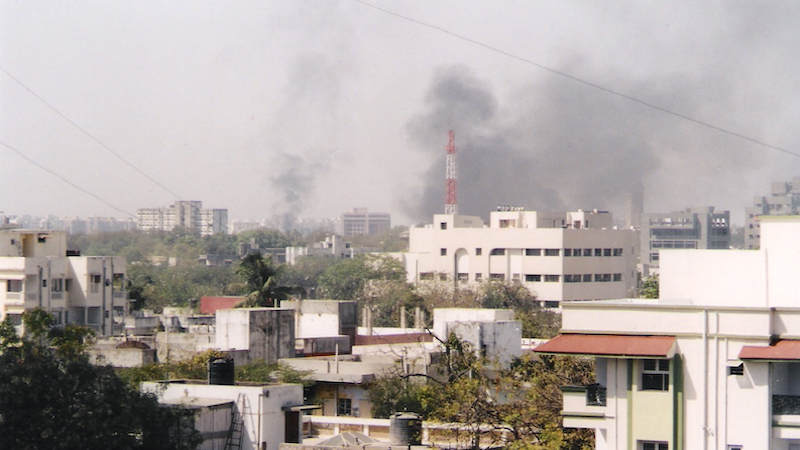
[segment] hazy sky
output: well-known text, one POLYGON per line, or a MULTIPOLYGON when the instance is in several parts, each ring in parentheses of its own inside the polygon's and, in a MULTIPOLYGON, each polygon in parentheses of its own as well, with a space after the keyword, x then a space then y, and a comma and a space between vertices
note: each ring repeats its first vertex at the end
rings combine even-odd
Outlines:
POLYGON ((50 172, 132 214, 140 207, 167 206, 177 199, 202 200, 205 208, 229 208, 229 218, 258 219, 291 213, 300 217, 332 217, 355 206, 393 214, 394 224, 425 222, 444 209, 444 157, 448 129, 455 129, 458 152, 460 213, 487 215, 496 204, 518 205, 533 209, 610 209, 620 216, 626 192, 644 187, 646 212, 666 211, 705 204, 731 210, 735 222, 742 223, 743 211, 755 194, 769 192, 769 182, 800 176, 800 158, 700 125, 565 77, 557 72, 800 155, 800 3, 793 1, 513 1, 499 2, 404 0, 360 2, 356 1, 0 1, 0 141, 26 156, 0 145, 0 210, 8 214, 126 216, 50 172), (36 95, 112 150, 107 150, 47 106, 36 95))

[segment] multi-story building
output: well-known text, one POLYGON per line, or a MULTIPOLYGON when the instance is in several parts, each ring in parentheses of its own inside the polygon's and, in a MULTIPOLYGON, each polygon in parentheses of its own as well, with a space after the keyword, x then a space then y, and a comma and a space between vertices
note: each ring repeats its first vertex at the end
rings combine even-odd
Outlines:
POLYGON ((378 234, 391 228, 391 219, 389 213, 372 213, 368 212, 367 208, 354 208, 351 212, 343 213, 337 226, 337 233, 346 237, 360 235, 369 235, 378 234))
POLYGON ((652 272, 657 272, 659 265, 659 255, 661 249, 730 249, 730 211, 715 212, 713 207, 702 207, 667 213, 655 213, 642 214, 641 223, 640 243, 641 254, 640 259, 643 274, 648 275, 652 272))
POLYGON ((202 209, 202 201, 176 201, 174 205, 163 208, 143 208, 137 210, 137 224, 139 229, 145 231, 171 231, 178 226, 197 231, 203 236, 208 236, 217 233, 227 233, 227 209, 202 209))
POLYGON ((756 196, 754 200, 753 206, 746 208, 745 213, 746 220, 744 234, 744 249, 755 249, 759 248, 761 231, 759 217, 769 215, 794 215, 800 213, 800 177, 794 177, 791 182, 772 182, 770 195, 766 196, 756 196))
POLYGON ((599 211, 580 211, 564 213, 547 213, 521 210, 517 208, 498 208, 504 210, 491 213, 488 228, 480 217, 456 215, 434 215, 434 224, 409 229, 409 252, 402 254, 410 283, 418 283, 432 280, 451 282, 454 287, 475 285, 485 281, 506 281, 523 283, 547 306, 554 307, 561 301, 617 298, 633 295, 636 287, 636 231, 616 229, 612 226, 611 213, 599 211))
POLYGON ((661 299, 628 299, 564 304, 562 312, 562 334, 535 349, 541 354, 595 356, 597 381, 589 386, 564 386, 564 427, 596 429, 597 449, 663 450, 698 449, 732 450, 749 449, 790 450, 800 448, 800 304, 800 280, 797 276, 800 250, 800 217, 762 217, 761 250, 731 250, 724 252, 709 250, 666 250, 661 254, 661 299))
POLYGON ((39 307, 53 314, 57 326, 72 323, 88 326, 103 335, 121 334, 127 303, 124 282, 126 267, 125 257, 91 257, 71 256, 66 247, 66 235, 65 231, 21 230, 0 230, 0 321, 9 317, 15 325, 21 325, 22 312, 39 307))

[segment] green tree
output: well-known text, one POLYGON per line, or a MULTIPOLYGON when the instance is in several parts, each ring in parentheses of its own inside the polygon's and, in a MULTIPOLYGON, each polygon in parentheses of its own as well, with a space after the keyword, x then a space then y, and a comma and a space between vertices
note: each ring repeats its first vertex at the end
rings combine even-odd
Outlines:
POLYGON ((654 275, 650 276, 641 281, 639 292, 641 298, 652 299, 659 299, 659 278, 658 273, 654 275))
POLYGON ((443 352, 438 364, 425 375, 390 375, 377 380, 368 388, 373 410, 385 416, 408 406, 409 410, 420 413, 426 420, 459 423, 464 427, 451 431, 451 436, 462 444, 476 447, 479 441, 484 445, 517 449, 552 449, 587 450, 594 447, 592 430, 568 430, 563 428, 560 413, 562 406, 561 386, 573 384, 590 384, 594 379, 594 367, 590 359, 546 356, 535 359, 526 356, 515 361, 506 369, 494 370, 483 358, 478 358, 468 344, 451 335, 443 344, 443 352))
POLYGON ((192 428, 193 420, 182 410, 160 407, 155 396, 142 394, 126 385, 115 373, 113 367, 92 365, 84 353, 61 356, 38 342, 24 338, 11 339, 7 332, 14 329, 9 320, 0 326, 0 442, 3 447, 23 450, 34 449, 170 449, 187 450, 196 448, 201 440, 199 433, 192 428))
POLYGON ((388 255, 374 255, 367 254, 356 256, 350 259, 343 259, 326 269, 319 278, 319 287, 325 298, 341 300, 361 300, 371 297, 371 293, 367 289, 370 281, 389 281, 404 282, 406 275, 405 269, 400 261, 388 255))
POLYGON ((237 275, 243 280, 246 293, 246 298, 237 305, 237 307, 269 307, 276 306, 280 300, 284 300, 297 291, 295 288, 279 284, 279 276, 282 271, 282 266, 276 266, 270 257, 264 258, 258 253, 250 253, 241 261, 236 269, 237 275))
POLYGON ((522 328, 522 336, 528 338, 550 338, 558 334, 561 324, 560 315, 554 311, 542 308, 534 294, 526 287, 519 283, 491 281, 481 284, 481 307, 486 308, 512 309, 515 314, 515 319, 521 322, 522 328))
POLYGON ((301 288, 306 294, 307 298, 314 299, 318 297, 319 279, 326 269, 336 263, 336 259, 331 256, 305 256, 299 257, 293 265, 287 266, 280 276, 281 282, 287 285, 301 288))

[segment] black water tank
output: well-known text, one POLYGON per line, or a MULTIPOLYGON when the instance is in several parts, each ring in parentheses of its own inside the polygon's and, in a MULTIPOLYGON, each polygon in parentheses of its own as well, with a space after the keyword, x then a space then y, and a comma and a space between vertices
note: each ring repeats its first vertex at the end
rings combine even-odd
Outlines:
POLYGON ((229 357, 223 358, 216 358, 209 361, 208 368, 208 385, 235 385, 234 367, 234 363, 233 359, 229 357))
POLYGON ((405 412, 403 413, 397 413, 390 416, 390 445, 402 445, 406 446, 413 445, 421 445, 422 427, 422 422, 418 414, 405 412))

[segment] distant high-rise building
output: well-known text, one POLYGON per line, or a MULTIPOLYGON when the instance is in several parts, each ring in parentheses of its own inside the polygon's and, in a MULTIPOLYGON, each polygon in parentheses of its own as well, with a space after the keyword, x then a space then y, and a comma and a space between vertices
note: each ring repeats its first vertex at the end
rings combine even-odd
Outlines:
POLYGON ((797 215, 800 211, 800 177, 794 177, 791 182, 773 182, 770 195, 766 196, 757 196, 755 197, 753 206, 746 208, 746 219, 744 237, 744 249, 758 249, 760 246, 760 227, 759 216, 770 215, 797 215))
POLYGON ((391 228, 391 221, 389 213, 369 213, 367 208, 354 208, 351 212, 343 213, 336 231, 342 236, 369 235, 378 234, 391 228))
POLYGON ((667 213, 650 213, 641 215, 641 240, 640 247, 641 255, 640 260, 644 274, 649 275, 653 269, 659 269, 659 252, 663 249, 728 249, 730 245, 730 211, 715 212, 713 207, 702 207, 667 213))
POLYGON ((191 230, 197 230, 204 236, 227 232, 227 209, 202 209, 202 201, 177 201, 174 205, 163 208, 143 208, 137 210, 137 224, 139 229, 145 231, 171 231, 177 227, 184 227, 191 230))

